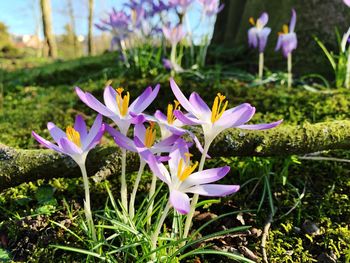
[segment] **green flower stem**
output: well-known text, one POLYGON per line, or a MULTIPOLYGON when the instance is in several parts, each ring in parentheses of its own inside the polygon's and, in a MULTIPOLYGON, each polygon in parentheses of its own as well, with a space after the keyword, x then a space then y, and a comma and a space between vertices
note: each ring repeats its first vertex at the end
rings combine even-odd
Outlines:
POLYGON ((288 88, 291 88, 292 84, 292 53, 290 52, 287 57, 287 63, 288 79, 288 88))
POLYGON ((126 211, 127 213, 128 207, 127 193, 126 176, 126 150, 124 149, 122 149, 122 155, 121 162, 122 166, 121 177, 121 200, 123 207, 126 211))
MULTIPOLYGON (((181 238, 187 238, 192 221, 195 211, 196 206, 198 201, 199 196, 198 194, 194 194, 192 199, 191 204, 190 210, 187 216, 184 228, 183 237, 181 238)), ((209 148, 212 142, 212 140, 206 140, 201 158, 198 171, 202 171, 204 167, 204 165, 209 148)))
MULTIPOLYGON (((155 193, 156 187, 156 185, 157 177, 153 174, 149 193, 149 199, 150 201, 155 193)), ((151 219, 153 210, 154 200, 152 200, 149 206, 147 214, 147 218, 148 218, 147 222, 148 226, 151 226, 151 219)))
POLYGON ((135 212, 135 200, 138 188, 141 179, 142 173, 143 175, 144 168, 146 164, 144 160, 141 157, 140 159, 140 164, 139 169, 134 185, 133 190, 131 194, 129 206, 129 215, 131 219, 133 219, 135 212))
POLYGON ((84 209, 88 227, 94 241, 96 241, 97 240, 96 235, 96 231, 94 225, 92 216, 90 200, 89 181, 86 170, 85 163, 81 164, 79 164, 83 178, 83 180, 84 188, 85 192, 84 209))
POLYGON ((260 53, 259 54, 259 69, 258 73, 259 79, 262 79, 263 77, 264 61, 264 53, 262 52, 260 53))
POLYGON ((346 77, 345 82, 345 86, 348 90, 350 87, 350 48, 349 46, 347 60, 346 77))
POLYGON ((175 65, 177 63, 176 60, 176 51, 177 45, 175 44, 176 45, 172 45, 171 50, 170 58, 171 62, 175 65))
MULTIPOLYGON (((171 207, 170 201, 169 200, 166 206, 162 212, 162 215, 154 232, 151 238, 151 250, 155 250, 157 245, 157 242, 160 232, 161 229, 168 214, 171 207)), ((152 260, 155 260, 156 258, 156 254, 153 253, 151 257, 152 257, 152 260)))
POLYGON ((126 48, 126 44, 124 40, 120 40, 120 46, 124 62, 125 65, 128 69, 130 66, 128 59, 126 48))

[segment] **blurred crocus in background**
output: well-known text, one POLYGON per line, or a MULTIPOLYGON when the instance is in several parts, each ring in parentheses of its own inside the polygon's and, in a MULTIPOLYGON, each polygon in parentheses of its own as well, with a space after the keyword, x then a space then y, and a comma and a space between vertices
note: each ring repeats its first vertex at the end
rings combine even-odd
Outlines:
POLYGON ((292 84, 292 53, 297 47, 297 36, 295 32, 294 33, 296 22, 296 12, 293 8, 292 10, 292 14, 290 23, 289 27, 285 24, 282 28, 282 32, 279 32, 278 40, 277 42, 276 51, 282 49, 282 51, 283 55, 287 58, 288 78, 288 87, 290 88, 292 84))
MULTIPOLYGON (((203 18, 204 22, 203 28, 204 27, 213 28, 216 20, 216 16, 224 7, 223 3, 221 6, 219 0, 198 0, 198 1, 202 7, 202 16, 201 21, 203 18)), ((204 35, 200 49, 200 53, 198 57, 198 62, 201 67, 204 67, 208 48, 213 35, 213 29, 210 33, 209 31, 206 35, 204 35)))
POLYGON ((176 52, 177 44, 185 37, 186 33, 183 29, 182 24, 175 26, 174 27, 170 25, 166 26, 163 26, 163 33, 165 38, 171 45, 170 63, 166 63, 169 68, 169 65, 173 72, 176 68, 181 69, 181 64, 178 60, 176 56, 176 52))
POLYGON ((211 16, 215 15, 220 12, 224 8, 224 4, 220 4, 219 0, 198 0, 198 1, 203 7, 203 13, 207 16, 211 16))
POLYGON ((350 7, 350 0, 343 0, 343 1, 346 5, 350 7))
POLYGON ((264 51, 267 43, 268 37, 271 31, 271 28, 265 26, 268 22, 269 18, 267 12, 263 12, 260 17, 255 21, 253 17, 250 18, 249 21, 253 27, 248 30, 248 40, 249 46, 254 48, 258 48, 259 54, 259 75, 258 73, 260 80, 263 76, 264 60, 264 51))
POLYGON ((131 22, 131 17, 123 11, 117 11, 113 8, 111 13, 108 14, 109 18, 108 20, 101 19, 99 24, 94 24, 97 28, 103 31, 110 31, 112 35, 111 48, 112 51, 116 45, 122 54, 123 58, 122 60, 128 68, 129 67, 128 56, 127 58, 125 40, 129 35, 131 31, 130 30, 129 26, 131 22))

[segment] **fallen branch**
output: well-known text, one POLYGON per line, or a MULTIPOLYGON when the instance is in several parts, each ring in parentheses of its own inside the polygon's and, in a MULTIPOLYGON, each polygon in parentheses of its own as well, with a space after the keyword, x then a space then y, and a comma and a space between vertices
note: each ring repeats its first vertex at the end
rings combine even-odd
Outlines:
MULTIPOLYGON (((298 126, 281 125, 280 127, 266 131, 251 131, 236 129, 232 129, 222 133, 213 143, 209 152, 212 157, 243 156, 286 156, 294 154, 305 154, 319 151, 337 149, 350 149, 350 121, 334 121, 314 124, 305 124, 298 126)), ((0 189, 4 189, 22 183, 44 178, 47 179, 58 177, 81 177, 78 166, 68 157, 57 154, 50 150, 43 149, 37 150, 28 150, 16 149, 0 144, 0 189)), ((88 157, 87 165, 88 173, 96 180, 107 177, 112 174, 120 174, 120 152, 118 147, 111 147, 100 147, 91 151, 88 157)), ((128 153, 127 162, 128 172, 138 170, 139 160, 136 154, 132 153, 128 153)))

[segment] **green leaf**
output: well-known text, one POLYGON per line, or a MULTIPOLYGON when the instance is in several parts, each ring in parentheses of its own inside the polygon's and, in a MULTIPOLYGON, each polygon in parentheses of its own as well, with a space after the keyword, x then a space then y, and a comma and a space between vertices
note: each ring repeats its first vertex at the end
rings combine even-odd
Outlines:
POLYGON ((10 262, 11 260, 9 252, 2 248, 0 248, 0 262, 10 262))
POLYGON ((106 258, 97 253, 87 250, 71 247, 64 246, 58 245, 51 245, 51 247, 68 251, 70 251, 74 252, 91 256, 95 257, 102 260, 106 260, 104 259, 106 258))

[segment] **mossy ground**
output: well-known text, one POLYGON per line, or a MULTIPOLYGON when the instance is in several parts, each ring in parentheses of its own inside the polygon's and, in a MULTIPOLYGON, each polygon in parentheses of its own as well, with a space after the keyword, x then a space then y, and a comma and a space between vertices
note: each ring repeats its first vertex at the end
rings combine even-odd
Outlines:
MULTIPOLYGON (((276 209, 267 244, 267 252, 272 262, 317 262, 317 258, 323 253, 335 256, 341 262, 348 262, 350 255, 350 175, 350 167, 348 163, 304 160, 297 161, 297 157, 279 158, 241 158, 233 157, 212 160, 209 165, 228 164, 233 168, 225 181, 245 186, 230 200, 225 200, 235 204, 236 209, 254 209, 254 220, 248 223, 261 230, 272 209, 276 209), (310 223, 320 229, 316 233, 307 233, 306 225, 310 223), (271 190, 272 197, 265 190, 267 181, 271 190)), ((38 144, 30 136, 32 129, 47 137, 46 122, 51 121, 62 127, 72 124, 74 117, 77 113, 83 114, 91 125, 95 113, 80 102, 74 91, 74 87, 78 86, 101 98, 104 85, 109 80, 113 80, 113 86, 124 86, 134 98, 146 87, 160 82, 162 87, 159 97, 148 111, 152 112, 157 108, 164 109, 172 97, 168 82, 169 74, 158 69, 145 75, 132 73, 121 68, 112 53, 97 57, 85 58, 66 62, 62 61, 26 69, 2 71, 0 78, 3 91, 2 106, 0 113, 0 142, 10 146, 22 148, 37 148, 38 144)), ((47 247, 48 243, 75 243, 74 238, 51 223, 50 219, 77 230, 76 215, 82 212, 81 208, 83 192, 81 179, 57 179, 56 180, 31 182, 5 191, 0 194, 1 243, 15 259, 30 262, 49 262, 53 259, 61 258, 63 262, 79 262, 82 258, 78 255, 57 250, 47 247)), ((350 92, 346 90, 333 90, 325 92, 311 92, 300 86, 288 90, 283 86, 269 84, 264 87, 251 87, 241 79, 224 77, 211 68, 204 79, 200 79, 194 75, 185 75, 177 79, 179 85, 188 94, 192 91, 198 91, 209 104, 217 92, 226 93, 231 106, 244 102, 252 103, 258 110, 252 122, 271 121, 282 118, 286 124, 300 124, 306 121, 313 123, 321 121, 349 119, 350 92)), ((92 186, 92 199, 102 201, 93 203, 93 209, 97 210, 103 207, 106 194, 103 182, 92 186)), ((260 256, 260 238, 249 240, 247 247, 260 256)), ((349 158, 349 152, 329 152, 328 155, 343 158, 349 158)), ((107 181, 117 193, 118 181, 115 179, 107 181)), ((147 187, 147 182, 141 186, 141 191, 147 187)), ((214 206, 208 211, 217 211, 214 206)))

